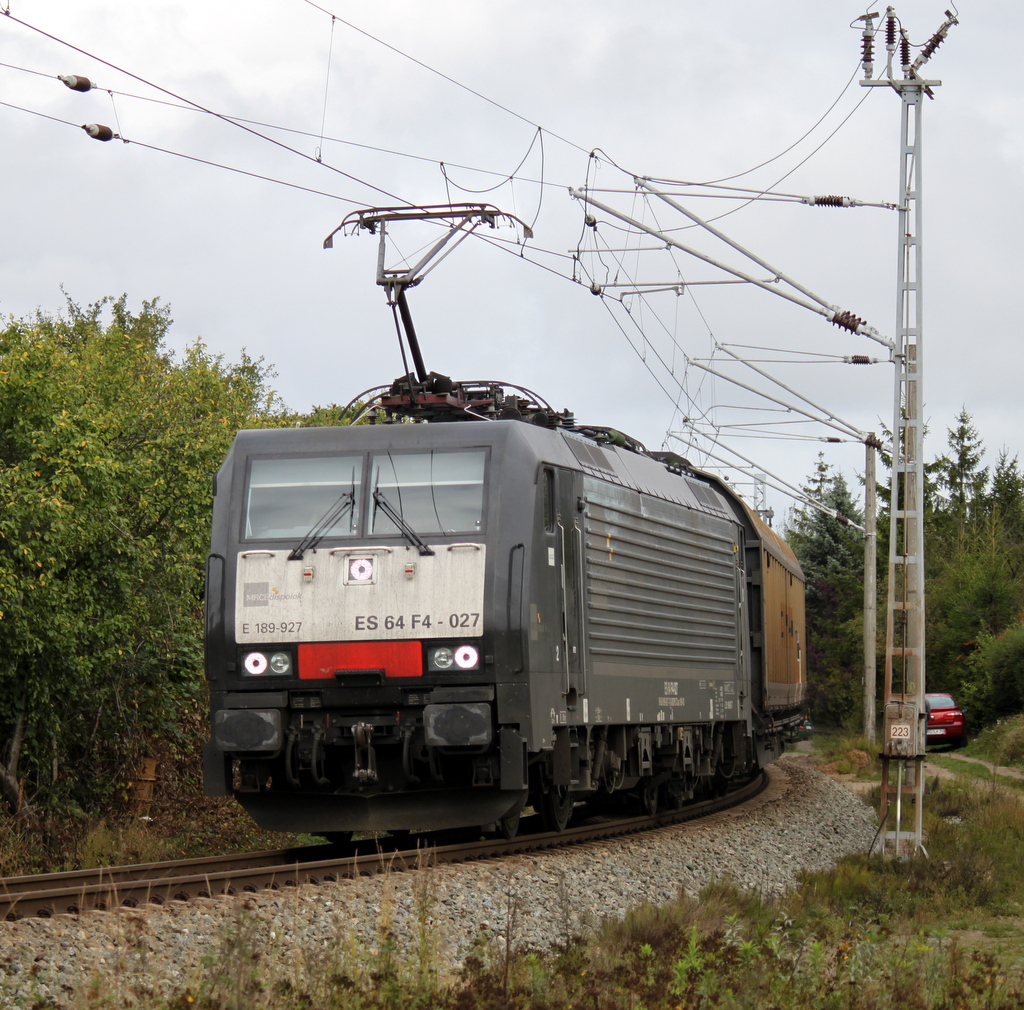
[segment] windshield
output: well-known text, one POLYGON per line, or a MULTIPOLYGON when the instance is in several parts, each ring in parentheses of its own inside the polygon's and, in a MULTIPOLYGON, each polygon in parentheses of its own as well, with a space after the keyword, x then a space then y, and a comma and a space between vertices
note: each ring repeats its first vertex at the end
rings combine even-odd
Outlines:
MULTIPOLYGON (((373 488, 416 534, 480 532, 483 524, 483 494, 486 451, 480 450, 457 452, 432 450, 418 453, 375 455, 372 459, 373 488)), ((383 508, 373 508, 370 533, 383 534, 401 532, 383 508)))
MULTIPOLYGON (((246 515, 245 538, 253 539, 303 538, 331 513, 343 495, 353 494, 353 501, 357 501, 363 461, 361 456, 253 459, 251 463, 246 515)), ((356 533, 357 509, 354 503, 352 508, 345 510, 319 535, 329 537, 351 536, 356 533)))

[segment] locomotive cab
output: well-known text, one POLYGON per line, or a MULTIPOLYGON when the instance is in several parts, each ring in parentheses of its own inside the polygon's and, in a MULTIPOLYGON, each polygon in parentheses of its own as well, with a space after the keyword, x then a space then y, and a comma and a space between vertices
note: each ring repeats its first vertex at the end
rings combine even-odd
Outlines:
POLYGON ((241 432, 217 479, 207 602, 208 668, 213 706, 213 739, 207 749, 208 789, 234 793, 260 824, 278 830, 334 831, 445 827, 496 822, 521 808, 526 798, 526 747, 515 718, 503 725, 496 712, 515 709, 509 630, 508 585, 510 553, 517 570, 535 506, 534 474, 506 461, 510 423, 463 426, 399 425, 241 432))

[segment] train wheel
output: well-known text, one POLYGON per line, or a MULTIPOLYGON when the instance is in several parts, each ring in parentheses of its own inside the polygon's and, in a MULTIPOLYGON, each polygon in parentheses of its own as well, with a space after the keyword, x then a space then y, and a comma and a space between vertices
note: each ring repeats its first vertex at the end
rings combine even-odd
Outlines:
POLYGON ((639 788, 639 797, 641 809, 643 814, 649 816, 653 816, 657 814, 659 807, 659 785, 654 783, 652 780, 646 780, 639 788))
POLYGON ((521 808, 517 808, 515 811, 498 820, 498 836, 508 839, 514 838, 518 831, 521 815, 521 808))
POLYGON ((540 813, 545 831, 563 831, 569 823, 573 807, 573 800, 568 786, 556 786, 552 784, 549 789, 542 797, 540 813))
POLYGON ((723 797, 727 794, 728 790, 729 777, 724 774, 720 768, 716 768, 713 776, 711 780, 711 797, 716 798, 723 797))

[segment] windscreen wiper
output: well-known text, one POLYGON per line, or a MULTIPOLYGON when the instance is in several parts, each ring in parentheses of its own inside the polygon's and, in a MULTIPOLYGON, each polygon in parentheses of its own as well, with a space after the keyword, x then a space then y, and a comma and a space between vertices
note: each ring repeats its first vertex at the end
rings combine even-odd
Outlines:
POLYGON ((354 502, 354 492, 349 491, 342 493, 336 502, 332 504, 325 514, 313 528, 306 534, 295 548, 288 555, 288 560, 302 560, 305 551, 315 547, 331 528, 339 522, 345 514, 352 510, 354 502))
POLYGON ((427 545, 397 511, 393 507, 379 489, 375 488, 373 492, 375 507, 380 509, 387 517, 418 550, 421 556, 432 556, 436 553, 427 545))

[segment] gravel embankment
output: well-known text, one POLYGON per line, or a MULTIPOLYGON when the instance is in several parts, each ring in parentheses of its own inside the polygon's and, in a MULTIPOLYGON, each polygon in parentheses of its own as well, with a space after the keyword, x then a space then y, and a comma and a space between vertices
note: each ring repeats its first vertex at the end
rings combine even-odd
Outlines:
POLYGON ((386 935, 392 934, 402 959, 424 957, 451 970, 484 941, 504 950, 509 923, 513 947, 545 948, 643 902, 660 904, 726 876, 742 889, 777 895, 793 887, 801 869, 824 870, 845 854, 866 850, 876 830, 872 812, 854 795, 795 754, 774 765, 772 785, 748 807, 703 821, 665 829, 644 836, 540 853, 245 896, 204 899, 107 913, 97 912, 0 924, 0 1005, 71 1006, 87 987, 97 986, 106 998, 130 1004, 132 993, 199 990, 212 971, 259 971, 268 981, 288 980, 300 987, 307 972, 353 973, 355 966, 377 956, 386 935))

